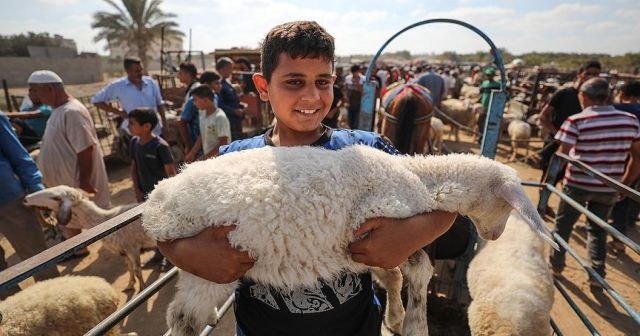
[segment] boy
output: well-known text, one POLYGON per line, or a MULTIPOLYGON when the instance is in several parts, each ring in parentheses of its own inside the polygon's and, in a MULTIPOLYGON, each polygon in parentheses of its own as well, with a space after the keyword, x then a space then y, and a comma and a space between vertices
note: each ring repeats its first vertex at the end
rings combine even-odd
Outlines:
POLYGON ((199 110, 199 120, 200 134, 197 138, 193 147, 185 158, 185 162, 193 162, 201 149, 203 153, 200 159, 205 160, 218 155, 220 146, 228 144, 231 137, 230 123, 224 111, 216 106, 213 90, 205 84, 192 90, 192 95, 194 104, 199 110))
POLYGON ((176 175, 176 171, 173 158, 169 145, 164 140, 154 135, 152 131, 158 123, 158 119, 156 113, 150 109, 135 109, 129 113, 129 129, 132 136, 130 147, 132 160, 131 173, 134 184, 134 188, 137 202, 143 202, 148 193, 152 191, 157 183, 164 178, 176 175))
MULTIPOLYGON (((381 326, 379 306, 375 304, 370 273, 357 274, 343 273, 331 281, 320 281, 312 288, 300 288, 291 292, 263 286, 241 277, 252 267, 254 261, 247 254, 231 247, 226 237, 234 226, 209 228, 194 237, 166 242, 158 242, 160 248, 169 259, 185 271, 217 283, 228 283, 240 278, 242 282, 236 290, 235 312, 238 336, 275 335, 379 335, 381 326)), ((355 144, 365 144, 390 153, 398 152, 377 134, 356 130, 331 129, 320 124, 331 108, 335 78, 333 74, 334 38, 315 22, 301 21, 278 25, 269 32, 262 45, 262 74, 254 74, 253 79, 261 99, 270 102, 277 121, 274 128, 263 135, 234 142, 220 149, 221 155, 236 151, 267 146, 321 146, 332 151, 355 144)), ((454 213, 434 212, 403 219, 377 218, 367 220, 354 234, 370 233, 365 238, 353 243, 349 247, 353 260, 372 266, 391 268, 399 265, 417 250, 433 241, 450 227, 455 217, 454 213)))
POLYGON ((478 118, 477 125, 479 130, 480 136, 478 141, 482 144, 482 137, 484 133, 484 129, 488 110, 489 110, 489 106, 491 93, 492 90, 499 90, 501 85, 500 83, 495 80, 496 72, 494 67, 490 67, 485 70, 485 74, 487 78, 480 86, 481 99, 481 103, 484 109, 484 113, 480 114, 478 118))
MULTIPOLYGON (((185 103, 181 115, 180 113, 179 130, 185 144, 185 157, 190 152, 197 139, 200 134, 199 117, 198 108, 194 105, 192 96, 189 93, 189 96, 185 103)), ((200 77, 200 84, 209 86, 215 92, 214 101, 217 106, 218 100, 218 95, 221 89, 221 76, 212 71, 204 71, 200 77)))

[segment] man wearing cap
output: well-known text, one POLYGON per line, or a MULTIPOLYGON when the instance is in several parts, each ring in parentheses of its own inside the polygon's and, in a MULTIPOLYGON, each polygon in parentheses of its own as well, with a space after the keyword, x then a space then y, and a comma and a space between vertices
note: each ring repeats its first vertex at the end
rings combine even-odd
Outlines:
MULTIPOLYGON (((610 90, 608 82, 601 78, 591 78, 579 87, 578 99, 583 108, 582 112, 569 116, 561 126, 554 138, 560 143, 558 152, 579 159, 596 170, 628 186, 640 175, 640 124, 633 114, 618 110, 608 103, 610 90), (626 159, 630 154, 631 159, 627 165, 626 159)), ((597 216, 606 222, 618 197, 614 189, 569 163, 564 173, 563 192, 597 216)), ((605 278, 605 265, 607 232, 589 218, 587 225, 587 247, 592 269, 602 277, 605 278)), ((568 242, 574 225, 582 213, 562 199, 560 202, 553 232, 568 242)), ((565 251, 562 247, 559 251, 552 250, 550 257, 553 274, 559 277, 565 266, 565 251)), ((594 287, 601 287, 600 283, 590 275, 589 284, 594 287)))
MULTIPOLYGON (((7 117, 0 111, 0 190, 0 232, 5 236, 21 259, 25 260, 43 251, 47 248, 41 226, 38 222, 34 210, 22 204, 25 193, 36 192, 44 188, 41 182, 42 176, 36 165, 18 139, 7 117)), ((60 274, 55 267, 49 267, 33 275, 38 281, 56 277, 60 274)), ((0 246, 0 272, 5 270, 8 266, 5 260, 4 250, 0 246)), ((0 293, 0 300, 16 292, 18 288, 0 293)))
POLYGON ((495 74, 496 76, 495 68, 489 66, 484 72, 487 79, 480 84, 481 102, 484 112, 478 116, 478 121, 477 125, 480 133, 479 143, 481 143, 488 110, 489 110, 489 106, 491 94, 491 90, 499 90, 501 86, 499 82, 495 80, 495 74))
POLYGON ((138 108, 148 108, 154 110, 159 114, 161 122, 151 131, 157 136, 161 135, 163 125, 167 125, 164 108, 162 104, 162 96, 158 85, 150 76, 143 76, 143 69, 140 59, 133 57, 128 57, 124 59, 124 69, 128 75, 116 80, 107 85, 94 96, 91 101, 95 106, 106 111, 114 113, 124 119, 120 127, 129 135, 128 124, 128 113, 138 108), (107 103, 117 101, 121 106, 122 110, 112 107, 107 103))
MULTIPOLYGON (((92 119, 85 106, 66 92, 61 78, 54 72, 47 70, 40 70, 32 73, 28 80, 29 89, 39 101, 52 107, 53 111, 47 122, 38 159, 38 165, 43 175, 43 182, 48 187, 60 185, 65 185, 79 188, 93 195, 92 200, 99 206, 106 209, 111 208, 107 173, 104 165, 103 156, 92 119)), ((67 238, 80 233, 80 228, 67 226, 63 228, 67 238)))

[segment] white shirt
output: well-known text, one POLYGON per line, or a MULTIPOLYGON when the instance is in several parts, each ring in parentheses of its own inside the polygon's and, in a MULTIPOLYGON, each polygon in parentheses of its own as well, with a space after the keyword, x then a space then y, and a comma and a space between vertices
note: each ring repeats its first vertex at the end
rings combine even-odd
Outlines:
POLYGON ((93 168, 90 178, 90 182, 97 192, 93 199, 98 206, 107 209, 111 207, 108 179, 100 146, 90 114, 83 104, 72 98, 69 102, 54 109, 47 122, 38 159, 38 166, 43 175, 43 183, 48 187, 63 185, 74 187, 80 187, 80 178, 77 158, 77 154, 94 145, 92 154, 93 168))
POLYGON ((217 108, 215 112, 209 115, 208 116, 206 110, 199 110, 199 117, 200 133, 203 151, 205 155, 219 145, 219 138, 227 136, 230 143, 231 141, 231 136, 230 123, 223 109, 217 108))

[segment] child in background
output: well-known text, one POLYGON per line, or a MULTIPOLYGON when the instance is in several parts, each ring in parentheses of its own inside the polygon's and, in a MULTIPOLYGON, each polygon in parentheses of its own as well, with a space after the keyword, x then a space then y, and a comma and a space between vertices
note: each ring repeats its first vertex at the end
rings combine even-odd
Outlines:
POLYGON ((152 131, 159 121, 156 114, 152 109, 135 109, 129 115, 129 129, 132 136, 130 147, 132 163, 131 170, 131 174, 134 184, 134 188, 137 202, 143 202, 148 194, 152 191, 157 183, 164 178, 176 175, 176 170, 173 157, 169 146, 165 140, 154 135, 152 131))
POLYGON ((191 91, 194 103, 199 110, 199 117, 200 135, 196 140, 194 146, 185 159, 186 162, 193 162, 198 151, 202 149, 203 154, 199 159, 204 160, 218 155, 220 147, 229 143, 231 136, 230 123, 224 111, 215 104, 213 91, 209 86, 203 85, 191 91))

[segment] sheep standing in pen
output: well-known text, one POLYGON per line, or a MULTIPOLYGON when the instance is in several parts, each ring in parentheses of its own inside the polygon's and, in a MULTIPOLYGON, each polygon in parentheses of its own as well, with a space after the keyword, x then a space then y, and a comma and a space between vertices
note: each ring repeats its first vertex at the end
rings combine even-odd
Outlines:
POLYGON ((449 118, 443 117, 442 121, 445 123, 450 125, 451 129, 450 135, 453 134, 456 142, 459 142, 459 126, 451 122, 449 117, 459 123, 470 128, 474 128, 479 116, 483 109, 481 104, 472 104, 471 100, 467 99, 463 100, 455 99, 448 99, 441 102, 441 114, 445 114, 449 118))
POLYGON ((543 241, 527 227, 526 222, 516 213, 509 217, 502 238, 494 242, 488 242, 481 247, 471 263, 467 272, 468 285, 472 301, 468 309, 468 318, 471 334, 475 336, 486 335, 501 335, 546 336, 551 335, 550 324, 550 314, 554 296, 554 288, 543 250, 543 241))
POLYGON ((511 121, 508 125, 507 130, 509 136, 511 147, 511 154, 508 161, 515 161, 517 156, 517 148, 522 147, 526 149, 525 155, 528 156, 529 150, 529 145, 528 141, 530 140, 532 131, 531 126, 527 122, 520 120, 516 119, 511 121))
MULTIPOLYGON (((89 229, 138 205, 136 204, 117 206, 107 210, 98 207, 83 190, 61 185, 39 191, 26 196, 24 203, 28 206, 47 208, 56 212, 56 217, 59 224, 65 225, 72 221, 78 227, 89 229)), ((140 248, 152 248, 156 243, 145 234, 139 221, 135 221, 101 239, 104 247, 117 254, 124 253, 130 278, 126 290, 133 290, 136 277, 142 290, 144 284, 141 267, 140 254, 140 248)))
MULTIPOLYGON (((481 237, 494 240, 500 236, 512 207, 522 214, 532 228, 553 244, 544 223, 523 191, 515 170, 489 159, 467 154, 440 156, 393 156, 367 146, 351 146, 338 151, 307 147, 269 147, 231 153, 218 158, 188 165, 180 174, 160 182, 144 204, 143 226, 148 234, 160 241, 193 236, 209 226, 237 225, 228 237, 231 245, 249 253, 257 262, 244 276, 263 284, 281 288, 310 287, 320 278, 329 280, 343 271, 359 273, 368 271, 371 267, 352 261, 347 245, 357 239, 352 232, 368 219, 378 217, 403 218, 436 210, 456 212, 472 218, 481 237)), ((218 306, 234 291, 235 283, 219 285, 182 272, 177 285, 177 293, 168 310, 168 323, 174 335, 188 335, 197 333, 208 323, 215 323, 218 317, 214 307, 218 306)), ((425 253, 421 249, 399 267, 409 286, 409 297, 402 335, 427 335, 426 306, 427 288, 433 269, 425 253)), ((402 311, 402 306, 392 311, 402 311)))
POLYGON ((438 154, 442 153, 444 126, 442 120, 436 117, 432 117, 430 123, 431 129, 429 133, 429 141, 431 142, 431 146, 434 154, 438 154))
MULTIPOLYGON (((118 304, 118 296, 114 289, 102 278, 93 276, 65 276, 39 282, 8 298, 0 303, 0 329, 6 336, 31 336, 38 335, 61 336, 70 336, 83 335, 97 324, 116 311, 118 304)), ((109 331, 108 335, 120 335, 117 327, 109 331)))

